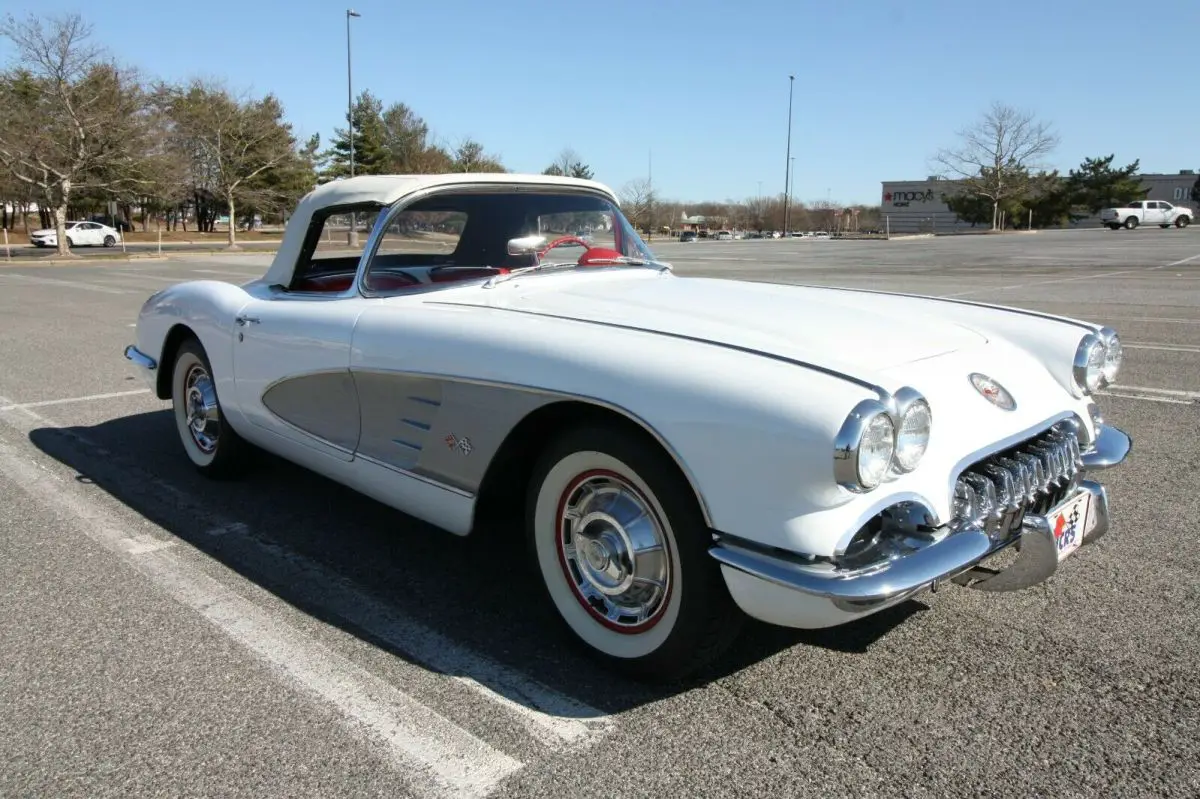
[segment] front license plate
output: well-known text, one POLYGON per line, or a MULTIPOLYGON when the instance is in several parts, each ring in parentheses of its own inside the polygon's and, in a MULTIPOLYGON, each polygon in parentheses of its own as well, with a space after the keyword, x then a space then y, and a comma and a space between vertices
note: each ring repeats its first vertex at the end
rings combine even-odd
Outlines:
POLYGON ((1079 548, 1085 535, 1093 529, 1094 521, 1091 506, 1091 492, 1081 490, 1078 494, 1054 508, 1046 515, 1056 543, 1058 560, 1061 561, 1079 548))

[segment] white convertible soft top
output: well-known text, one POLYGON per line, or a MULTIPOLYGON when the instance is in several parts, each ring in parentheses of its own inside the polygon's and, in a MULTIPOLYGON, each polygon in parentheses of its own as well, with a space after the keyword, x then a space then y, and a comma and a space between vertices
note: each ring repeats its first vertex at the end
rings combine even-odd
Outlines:
POLYGON ((592 189, 603 193, 619 205, 619 199, 608 186, 595 181, 538 174, 498 173, 446 173, 426 175, 370 175, 332 181, 316 188, 301 199, 289 220, 279 248, 263 279, 270 285, 290 283, 293 271, 312 217, 324 208, 370 203, 390 205, 410 194, 430 187, 506 184, 561 186, 592 189))

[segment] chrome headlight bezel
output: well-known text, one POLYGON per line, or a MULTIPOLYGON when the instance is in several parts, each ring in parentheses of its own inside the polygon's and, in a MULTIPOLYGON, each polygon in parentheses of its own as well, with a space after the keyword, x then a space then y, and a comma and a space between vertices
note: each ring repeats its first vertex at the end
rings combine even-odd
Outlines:
POLYGON ((854 493, 865 493, 875 489, 885 480, 894 457, 895 448, 896 424, 890 409, 879 400, 865 399, 858 403, 844 421, 835 439, 833 458, 835 479, 840 486, 854 493), (863 439, 874 426, 885 424, 890 428, 891 445, 886 461, 879 473, 879 480, 864 479, 861 459, 863 439))
POLYGON ((906 474, 916 470, 927 449, 932 429, 932 412, 928 402, 921 393, 910 387, 903 387, 894 394, 894 408, 895 440, 891 465, 888 471, 893 475, 906 474), (916 456, 906 463, 901 458, 901 440, 905 427, 912 415, 924 411, 928 418, 928 426, 916 456))
POLYGON ((1088 333, 1081 340, 1077 347, 1073 363, 1072 374, 1075 385, 1082 396, 1088 396, 1101 389, 1107 384, 1104 378, 1103 369, 1107 350, 1104 340, 1095 333, 1088 333))

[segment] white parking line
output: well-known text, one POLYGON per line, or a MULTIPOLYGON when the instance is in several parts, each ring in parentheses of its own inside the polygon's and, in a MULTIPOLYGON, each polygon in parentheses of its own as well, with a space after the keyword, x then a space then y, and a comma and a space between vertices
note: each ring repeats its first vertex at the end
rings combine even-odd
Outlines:
POLYGON ((1200 353, 1200 347, 1184 345, 1177 345, 1154 343, 1128 342, 1124 342, 1122 346, 1126 349, 1138 349, 1164 351, 1187 353, 1200 353))
POLYGON ((1047 280, 1035 281, 1005 286, 983 287, 967 291, 941 295, 940 296, 947 298, 959 297, 991 291, 1003 291, 1037 286, 1106 278, 1116 276, 1163 269, 1182 265, 1200 259, 1200 253, 1192 256, 1169 263, 1156 266, 1130 269, 1047 280))
POLYGON ((192 269, 188 271, 195 272, 193 273, 227 276, 234 277, 249 281, 262 276, 261 271, 256 273, 250 274, 241 272, 222 270, 200 269, 192 269))
POLYGON ((20 403, 0 404, 0 411, 8 411, 20 409, 26 409, 109 399, 150 393, 150 388, 97 394, 76 397, 20 403))
POLYGON ((1173 404, 1193 405, 1200 401, 1200 391, 1195 391, 1138 386, 1131 386, 1118 384, 1112 389, 1106 389, 1097 393, 1104 395, 1124 398, 1159 402, 1173 404))
MULTIPOLYGON (((320 606, 393 647, 507 710, 534 740, 554 749, 591 743, 613 731, 616 722, 610 715, 558 692, 499 662, 459 645, 441 633, 402 615, 387 603, 379 601, 321 563, 254 536, 250 525, 209 514, 217 523, 205 532, 211 537, 236 536, 243 546, 251 546, 273 561, 276 578, 314 587, 320 597, 320 606)), ((122 393, 39 403, 15 403, 0 396, 0 410, 16 410, 20 415, 44 425, 61 429, 60 425, 31 409, 41 405, 120 395, 122 393)), ((148 485, 183 502, 189 501, 182 491, 168 482, 151 477, 148 485)), ((158 548, 145 541, 125 543, 125 549, 138 555, 158 548)), ((100 446, 71 430, 69 435, 100 452, 100 446)), ((8 424, 26 432, 21 424, 12 421, 8 424)))
POLYGON ((127 562, 182 604, 197 612, 222 632, 248 649, 301 690, 336 707, 348 721, 352 731, 367 731, 377 746, 382 746, 419 796, 483 797, 524 764, 496 749, 378 677, 288 625, 184 561, 168 548, 147 549, 145 540, 125 533, 119 520, 85 494, 81 484, 65 481, 42 469, 10 445, 0 442, 0 471, 33 498, 74 517, 78 531, 110 551, 127 556, 127 562))
POLYGON ((0 272, 0 278, 33 285, 46 285, 101 293, 118 294, 127 294, 132 292, 122 289, 88 283, 80 281, 72 281, 4 272, 0 272))

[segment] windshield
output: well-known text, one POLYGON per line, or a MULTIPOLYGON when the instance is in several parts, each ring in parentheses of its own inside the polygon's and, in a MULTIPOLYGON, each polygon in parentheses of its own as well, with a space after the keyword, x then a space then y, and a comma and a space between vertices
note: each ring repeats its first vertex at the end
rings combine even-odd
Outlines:
POLYGON ((652 253, 614 203, 600 195, 540 188, 532 190, 475 190, 434 195, 407 206, 392 217, 372 261, 371 269, 402 267, 456 267, 512 269, 535 265, 538 261, 534 254, 509 254, 509 241, 534 237, 541 262, 577 262, 586 253, 589 259, 610 258, 653 260, 652 253))

